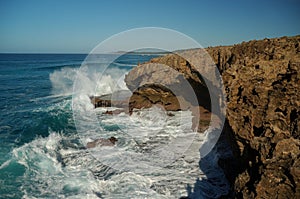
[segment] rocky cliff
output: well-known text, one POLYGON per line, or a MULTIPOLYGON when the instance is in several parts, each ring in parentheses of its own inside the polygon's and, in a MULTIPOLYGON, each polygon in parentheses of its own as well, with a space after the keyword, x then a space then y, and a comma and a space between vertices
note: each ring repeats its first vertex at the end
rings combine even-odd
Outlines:
MULTIPOLYGON (((300 111, 300 36, 297 36, 246 42, 232 46, 211 47, 206 49, 221 73, 226 93, 226 99, 227 105, 225 130, 228 135, 239 166, 235 171, 235 177, 232 181, 236 198, 300 198, 300 111)), ((167 64, 172 70, 166 69, 151 70, 151 73, 145 75, 145 67, 139 66, 132 70, 127 76, 125 80, 128 86, 134 93, 130 100, 131 108, 142 108, 137 105, 147 106, 154 103, 159 103, 167 109, 174 110, 191 107, 199 106, 210 112, 210 101, 207 86, 203 80, 202 74, 198 74, 193 65, 178 55, 171 54, 163 57, 152 59, 149 63, 167 64), (176 72, 174 76, 174 71, 180 72, 193 88, 200 104, 189 104, 188 96, 178 96, 163 86, 175 89, 182 79, 176 72), (146 84, 150 74, 155 79, 164 87, 152 84, 146 84), (182 100, 185 106, 177 105, 182 100), (143 83, 147 85, 140 88, 143 83)), ((186 51, 190 55, 197 56, 198 49, 186 51)))

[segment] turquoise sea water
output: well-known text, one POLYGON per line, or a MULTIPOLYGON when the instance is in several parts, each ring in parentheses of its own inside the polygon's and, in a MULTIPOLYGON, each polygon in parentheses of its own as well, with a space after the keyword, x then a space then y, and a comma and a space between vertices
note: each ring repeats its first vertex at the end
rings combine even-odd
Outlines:
MULTIPOLYGON (((158 129, 155 125, 159 123, 160 113, 156 110, 150 110, 132 116, 128 122, 129 118, 123 115, 115 117, 101 114, 104 109, 90 110, 98 116, 102 128, 101 132, 89 131, 79 136, 75 126, 72 108, 72 102, 73 84, 79 73, 82 73, 79 68, 86 55, 76 54, 0 54, 0 198, 177 198, 188 195, 187 185, 193 185, 200 178, 205 176, 199 168, 199 157, 197 148, 190 148, 195 152, 194 156, 184 155, 177 161, 162 170, 144 175, 127 171, 118 171, 101 164, 90 157, 84 147, 87 142, 100 137, 108 137, 113 135, 119 138, 120 144, 126 151, 134 150, 142 144, 148 147, 141 148, 146 151, 164 143, 164 140, 176 135, 176 117, 165 122, 165 130, 159 135, 159 139, 144 139, 154 129, 158 129), (137 137, 141 136, 140 140, 133 142, 124 136, 121 131, 124 126, 137 137)), ((99 89, 97 94, 105 94, 110 92, 110 82, 114 80, 114 75, 128 72, 133 67, 156 56, 154 55, 144 55, 128 54, 119 58, 112 65, 111 76, 107 76, 99 82, 99 89)), ((223 175, 216 167, 212 172, 218 173, 218 181, 213 185, 203 180, 201 193, 193 198, 205 198, 209 196, 216 197, 228 192, 228 184, 223 175)), ((80 74, 79 77, 88 78, 87 82, 93 82, 98 80, 92 78, 99 74, 95 72, 91 75, 80 74)), ((185 118, 189 119, 190 113, 182 113, 185 118)), ((209 161, 213 166, 215 160, 212 156, 209 161)), ((90 107, 89 101, 83 101, 90 107)), ((121 82, 120 87, 125 85, 121 82)))

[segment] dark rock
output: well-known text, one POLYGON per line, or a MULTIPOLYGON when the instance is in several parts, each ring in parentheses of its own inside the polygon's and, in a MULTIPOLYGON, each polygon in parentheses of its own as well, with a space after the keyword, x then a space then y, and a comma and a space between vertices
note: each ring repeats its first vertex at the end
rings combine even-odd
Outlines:
POLYGON ((127 110, 121 109, 118 109, 110 111, 108 110, 102 114, 111 115, 117 115, 121 113, 129 113, 125 111, 127 110))
POLYGON ((102 107, 113 107, 124 108, 128 107, 129 97, 131 96, 131 92, 130 91, 122 90, 121 91, 117 91, 111 94, 109 94, 98 96, 92 96, 90 97, 91 101, 95 108, 102 107))
POLYGON ((93 148, 99 146, 114 146, 117 141, 118 141, 117 138, 113 137, 108 138, 110 139, 105 139, 103 138, 97 139, 91 142, 88 142, 87 144, 87 148, 93 148))

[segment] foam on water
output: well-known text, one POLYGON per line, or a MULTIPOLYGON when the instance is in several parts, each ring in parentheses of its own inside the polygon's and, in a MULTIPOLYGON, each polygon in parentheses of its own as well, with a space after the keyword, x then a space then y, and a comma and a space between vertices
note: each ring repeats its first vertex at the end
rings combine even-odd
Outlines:
MULTIPOLYGON (((84 134, 65 134, 52 131, 49 136, 44 138, 40 137, 24 145, 13 150, 11 159, 0 167, 1 170, 6 169, 14 163, 22 165, 25 171, 22 177, 22 185, 20 189, 24 198, 109 198, 177 198, 187 195, 187 185, 193 185, 197 178, 205 178, 199 167, 200 156, 199 147, 205 135, 197 134, 187 150, 179 154, 178 158, 161 167, 157 167, 151 170, 149 166, 149 161, 154 161, 165 164, 164 159, 158 159, 154 156, 144 156, 144 163, 140 159, 134 160, 135 154, 151 154, 157 149, 163 148, 170 140, 187 133, 190 123, 191 111, 174 112, 174 117, 163 118, 164 112, 157 111, 157 106, 151 109, 145 109, 130 116, 123 113, 114 116, 101 114, 106 108, 89 110, 96 114, 102 127, 102 131, 89 131, 84 134), (93 139, 110 137, 114 136, 118 138, 117 146, 103 148, 99 147, 91 150, 84 149, 84 145, 93 139), (124 168, 120 170, 110 166, 113 161, 118 162, 118 157, 129 157, 133 153, 133 159, 122 160, 124 168), (180 131, 180 122, 183 117, 186 124, 186 132, 180 131), (105 151, 106 157, 99 159, 95 156, 94 152, 100 153, 105 151), (157 126, 152 127, 161 116, 160 123, 164 128, 157 126), (119 129, 111 130, 108 126, 119 124, 119 129), (130 172, 133 167, 138 172, 130 172), (128 133, 124 133, 122 126, 126 129, 128 133), (145 168, 149 168, 149 172, 144 172, 145 168), (115 148, 121 149, 114 153, 115 148), (142 124, 144 128, 139 128, 142 124), (141 168, 140 173, 137 168, 141 168)), ((201 188, 212 196, 212 190, 222 193, 227 191, 226 183, 220 181, 220 187, 211 187, 209 183, 201 188)), ((56 109, 71 110, 65 106, 71 101, 51 106, 46 111, 51 112, 56 109)), ((211 173, 216 173, 218 168, 211 167, 211 173)), ((217 156, 208 161, 217 163, 217 156)), ((181 148, 180 145, 174 148, 181 148)))
MULTIPOLYGON (((182 116, 184 116, 187 130, 191 116, 191 112, 177 112, 173 114, 176 116, 166 118, 166 112, 155 107, 135 112, 130 116, 123 113, 115 116, 104 115, 101 111, 105 111, 107 109, 93 109, 87 95, 81 95, 79 99, 86 108, 78 111, 88 111, 96 115, 102 127, 100 132, 92 130, 81 134, 65 134, 51 131, 49 136, 44 138, 40 137, 13 150, 11 160, 0 166, 4 169, 14 162, 24 167, 25 171, 22 177, 22 185, 20 188, 24 198, 96 198, 101 196, 105 198, 168 198, 179 197, 186 194, 185 186, 188 183, 192 184, 201 174, 198 168, 199 156, 198 151, 196 146, 185 154, 181 154, 178 160, 169 164, 166 168, 158 167, 154 170, 145 174, 143 171, 154 156, 146 156, 144 160, 144 164, 138 159, 139 163, 129 159, 128 165, 128 169, 142 167, 140 174, 127 171, 125 166, 121 171, 109 166, 113 161, 117 161, 116 157, 124 157, 138 154, 142 155, 146 152, 149 154, 162 147, 171 139, 184 134, 179 128, 182 116), (117 147, 122 148, 114 154, 109 147, 105 148, 95 148, 95 153, 99 149, 103 151, 110 151, 102 162, 94 156, 93 151, 85 150, 84 145, 89 141, 99 138, 113 136, 119 139, 117 147), (119 129, 111 131, 108 127, 115 124, 119 124, 119 129)), ((61 114, 60 112, 71 113, 70 104, 70 99, 66 99, 53 104, 45 109, 40 108, 33 111, 38 112, 44 112, 51 115, 61 114)), ((156 157, 156 161, 161 161, 156 157)))
MULTIPOLYGON (((175 112, 173 117, 168 117, 166 112, 157 107, 136 111, 130 116, 124 113, 111 116, 100 113, 109 109, 95 109, 90 102, 89 95, 100 95, 111 93, 116 90, 125 88, 124 77, 124 71, 114 68, 110 69, 109 74, 114 74, 113 76, 104 74, 100 74, 87 67, 84 67, 77 71, 76 77, 79 83, 76 87, 75 95, 73 95, 73 113, 81 116, 77 122, 78 137, 83 145, 97 138, 107 138, 114 136, 118 138, 117 146, 113 147, 107 147, 95 148, 89 151, 81 149, 67 148, 60 150, 58 154, 62 161, 65 169, 75 168, 81 171, 88 171, 93 178, 92 180, 95 184, 95 189, 88 193, 107 198, 171 198, 183 196, 188 194, 185 186, 194 184, 197 179, 205 177, 199 168, 200 154, 199 150, 203 140, 206 140, 206 144, 209 144, 212 134, 210 129, 207 133, 201 135, 191 131, 192 122, 192 117, 191 112, 187 111, 175 112), (79 130, 82 126, 83 131, 79 130)), ((61 71, 60 75, 70 77, 65 75, 65 71, 61 71)), ((211 189, 206 189, 209 193, 214 187, 207 186, 211 189)), ((65 86, 61 86, 60 90, 64 90, 65 86)), ((211 163, 217 166, 217 162, 211 163)), ((223 191, 218 190, 220 194, 223 191)))
MULTIPOLYGON (((124 113, 116 115, 107 115, 102 113, 116 108, 103 108, 95 109, 91 103, 89 96, 107 94, 117 90, 127 89, 123 79, 128 71, 118 68, 109 68, 104 75, 94 68, 84 66, 80 68, 68 67, 59 68, 49 75, 52 86, 52 95, 36 99, 32 102, 51 101, 49 106, 33 109, 33 113, 41 113, 47 115, 56 122, 60 121, 62 116, 67 118, 63 125, 70 125, 69 132, 49 130, 49 136, 39 137, 21 146, 14 148, 11 154, 11 158, 0 165, 0 171, 8 170, 15 167, 25 171, 15 180, 20 183, 19 190, 24 198, 106 198, 111 199, 124 198, 177 198, 188 195, 187 190, 188 185, 193 186, 197 179, 205 179, 203 172, 199 169, 200 153, 199 149, 204 139, 208 144, 212 138, 211 129, 204 134, 199 134, 192 131, 192 115, 190 111, 183 111, 173 112, 174 116, 168 116, 167 112, 157 107, 136 111, 130 116, 124 113), (108 138, 113 136, 119 139, 115 147, 99 147, 89 150, 85 148, 87 143, 99 138, 108 138), (73 114, 81 115, 80 121, 73 121, 73 114), (76 132, 74 123, 78 126, 88 130, 81 131, 78 127, 76 132), (75 80, 81 83, 73 89, 75 80), (68 96, 73 94, 72 100, 68 96)), ((217 186, 201 184, 201 198, 216 196, 213 192, 218 192, 217 196, 226 193, 228 186, 225 181, 219 180, 217 186)), ((213 165, 217 165, 217 156, 208 156, 207 161, 213 165)), ((210 173, 215 173, 215 178, 221 173, 217 166, 211 168, 210 173)), ((7 186, 0 181, 0 187, 7 186)))
POLYGON ((88 170, 80 169, 82 170, 70 169, 64 168, 59 160, 58 155, 61 146, 61 141, 64 139, 63 136, 57 133, 53 132, 46 138, 39 138, 23 146, 13 150, 13 160, 24 166, 26 169, 23 178, 23 182, 21 190, 24 194, 24 198, 49 198, 70 196, 71 199, 75 195, 78 199, 82 193, 85 198, 86 194, 93 195, 93 189, 96 183, 94 179, 88 170))
MULTIPOLYGON (((78 139, 77 135, 71 136, 65 136, 59 133, 53 132, 47 138, 38 138, 33 141, 13 150, 13 155, 12 160, 25 167, 25 172, 23 178, 23 183, 21 189, 25 198, 52 198, 56 197, 71 198, 96 198, 100 196, 107 198, 173 198, 175 194, 178 197, 185 194, 185 187, 186 183, 193 183, 196 176, 202 175, 197 168, 198 160, 193 158, 193 149, 174 163, 168 168, 162 168, 146 175, 143 175, 125 171, 121 172, 107 166, 93 157, 89 151, 76 145, 68 144, 71 140, 78 139)), ((135 145, 126 145, 127 149, 135 145)), ((4 168, 8 163, 0 167, 4 168)))
POLYGON ((55 71, 51 73, 49 77, 52 84, 52 93, 55 95, 71 95, 77 92, 83 93, 92 96, 98 96, 111 93, 117 90, 128 90, 124 82, 125 74, 128 72, 124 69, 121 69, 113 67, 106 70, 104 75, 96 67, 88 66, 83 66, 80 68, 73 68, 65 67, 55 71), (76 90, 74 90, 74 84, 75 80, 81 83, 76 86, 76 90))

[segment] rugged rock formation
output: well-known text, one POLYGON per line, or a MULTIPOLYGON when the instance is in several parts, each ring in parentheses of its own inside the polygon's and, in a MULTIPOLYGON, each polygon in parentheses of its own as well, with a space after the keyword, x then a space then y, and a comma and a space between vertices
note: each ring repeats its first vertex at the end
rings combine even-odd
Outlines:
MULTIPOLYGON (((216 93, 209 93, 205 80, 199 72, 200 71, 182 57, 176 54, 169 54, 162 57, 158 57, 153 59, 148 62, 138 66, 130 71, 125 77, 125 81, 128 87, 133 93, 129 102, 129 107, 130 111, 134 109, 146 108, 150 107, 154 104, 162 106, 166 111, 191 110, 194 116, 193 121, 193 129, 197 129, 202 132, 208 128, 211 115, 211 99, 210 94, 216 95, 216 93)), ((198 50, 192 53, 188 52, 183 52, 184 57, 195 57, 203 56, 205 59, 210 58, 210 64, 214 63, 213 62, 207 53, 202 50, 198 50)), ((203 69, 207 69, 204 66, 203 69)))
POLYGON ((252 198, 300 198, 300 140, 299 142, 300 118, 300 36, 247 42, 229 47, 220 47, 207 49, 222 72, 222 76, 227 94, 227 116, 229 124, 233 131, 235 140, 239 148, 239 156, 242 166, 240 172, 235 181, 235 189, 237 193, 237 197, 252 198))
POLYGON ((125 78, 125 81, 129 89, 133 91, 135 96, 133 98, 131 108, 141 108, 133 106, 135 105, 148 103, 150 104, 159 102, 159 104, 163 105, 166 110, 185 110, 194 106, 199 106, 198 101, 196 104, 197 98, 201 106, 210 109, 210 105, 211 103, 209 93, 206 85, 202 77, 196 69, 188 62, 183 58, 175 54, 170 54, 165 56, 152 59, 150 62, 143 64, 131 70, 125 78), (191 96, 191 93, 195 93, 195 96, 191 96), (194 97, 194 99, 190 98, 194 97))
MULTIPOLYGON (((153 84, 151 85, 145 85, 139 88, 133 92, 133 94, 130 99, 129 102, 130 112, 134 108, 138 109, 143 108, 149 108, 154 104, 162 106, 167 110, 170 111, 176 111, 181 110, 179 102, 175 94, 174 94, 168 89, 162 86, 153 84)), ((189 105, 185 103, 185 105, 182 109, 186 109, 187 109, 189 105)))
MULTIPOLYGON (((300 111, 300 36, 245 42, 232 46, 206 48, 221 73, 227 96, 227 109, 226 116, 228 122, 226 128, 228 134, 232 134, 231 140, 239 165, 234 181, 235 197, 240 198, 300 198, 300 111)), ((174 96, 184 99, 187 107, 200 106, 210 111, 210 102, 206 85, 194 66, 182 58, 176 55, 169 55, 153 59, 149 63, 159 63, 156 68, 147 63, 132 70, 126 77, 127 86, 135 93, 131 98, 132 108, 142 108, 138 106, 147 106, 152 103, 159 103, 165 107, 176 110, 178 103, 174 96), (180 96, 176 95, 176 88, 180 87, 183 78, 187 80, 196 93, 200 104, 189 104, 188 96, 184 94, 180 96), (151 84, 152 79, 157 84, 170 88, 171 92, 159 86, 151 84), (160 67, 159 64, 170 65, 170 69, 160 67), (140 85, 148 85, 141 88, 140 85)), ((185 52, 196 59, 201 55, 200 50, 194 49, 185 52)))

